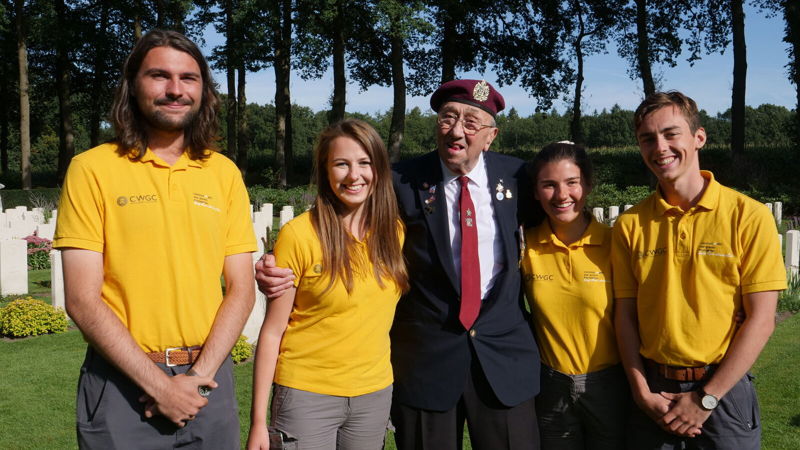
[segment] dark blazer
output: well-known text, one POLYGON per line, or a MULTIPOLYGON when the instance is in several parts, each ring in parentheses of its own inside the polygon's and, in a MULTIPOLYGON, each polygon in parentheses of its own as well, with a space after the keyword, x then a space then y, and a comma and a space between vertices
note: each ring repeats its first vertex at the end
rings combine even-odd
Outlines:
POLYGON ((498 230, 502 237, 504 268, 498 275, 494 285, 483 301, 479 316, 469 333, 459 323, 460 287, 452 258, 442 171, 438 154, 433 152, 396 164, 394 168, 394 185, 406 231, 403 252, 407 262, 411 285, 410 291, 399 300, 391 335, 391 353, 394 372, 394 400, 415 408, 443 411, 453 408, 462 394, 473 358, 477 357, 488 381, 498 399, 507 406, 513 406, 534 397, 539 391, 539 355, 524 304, 519 266, 520 221, 518 211, 518 202, 525 210, 530 192, 521 160, 492 152, 483 152, 498 230), (512 198, 496 199, 495 187, 502 181, 504 187, 512 192, 512 198))

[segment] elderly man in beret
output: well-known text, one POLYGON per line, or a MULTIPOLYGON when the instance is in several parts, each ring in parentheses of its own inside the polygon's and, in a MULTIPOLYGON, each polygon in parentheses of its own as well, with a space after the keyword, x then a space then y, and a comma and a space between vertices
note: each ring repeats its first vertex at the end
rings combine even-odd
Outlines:
POLYGON ((528 190, 522 160, 488 151, 498 132, 494 116, 505 107, 504 98, 485 80, 456 80, 445 83, 431 96, 431 107, 437 114, 437 151, 400 163, 395 168, 395 190, 407 231, 403 250, 411 277, 411 289, 399 302, 391 335, 395 381, 392 414, 399 449, 459 449, 466 418, 473 449, 538 449, 538 433, 533 399, 539 388, 539 355, 524 307, 518 263, 520 235, 520 206, 525 209, 528 190))
MULTIPOLYGON (((442 84, 431 96, 431 107, 437 114, 437 150, 394 166, 394 185, 406 231, 403 250, 409 269, 411 288, 399 301, 391 334, 393 367, 395 376, 392 415, 398 449, 460 450, 465 420, 474 450, 517 449, 539 449, 539 438, 534 402, 539 386, 539 356, 522 295, 519 269, 521 209, 526 209, 529 190, 522 160, 488 151, 498 132, 494 116, 506 106, 503 97, 485 80, 455 80, 442 84)), ((269 259, 258 262, 256 278, 262 291, 271 297, 287 283, 269 259)))

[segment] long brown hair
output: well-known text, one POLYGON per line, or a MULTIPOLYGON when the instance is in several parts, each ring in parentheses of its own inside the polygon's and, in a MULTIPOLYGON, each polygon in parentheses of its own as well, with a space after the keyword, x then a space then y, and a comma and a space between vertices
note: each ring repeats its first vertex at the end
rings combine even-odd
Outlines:
POLYGON ((372 191, 366 202, 363 217, 367 250, 375 278, 383 289, 383 278, 392 279, 404 293, 409 288, 407 271, 403 257, 398 229, 402 224, 399 218, 397 203, 393 188, 387 150, 377 132, 366 122, 355 119, 347 119, 331 125, 319 135, 315 149, 313 178, 318 188, 318 194, 311 212, 312 222, 321 244, 323 255, 323 271, 331 277, 327 289, 331 288, 337 278, 341 278, 348 293, 352 291, 354 284, 354 270, 364 270, 367 261, 354 260, 356 242, 344 226, 341 213, 343 205, 331 188, 327 167, 332 142, 339 137, 347 137, 357 141, 370 158, 373 172, 372 191))
POLYGON ((140 38, 127 58, 122 69, 122 76, 116 92, 111 111, 110 120, 115 130, 116 135, 114 140, 119 144, 118 152, 137 160, 143 156, 148 145, 148 141, 145 127, 146 121, 138 107, 135 97, 135 78, 147 53, 155 47, 169 47, 189 54, 198 64, 202 78, 203 90, 200 108, 196 119, 186 127, 184 133, 187 144, 189 157, 194 160, 203 160, 210 156, 209 150, 216 150, 217 128, 217 113, 219 102, 209 66, 198 47, 184 35, 174 31, 154 29, 140 38))

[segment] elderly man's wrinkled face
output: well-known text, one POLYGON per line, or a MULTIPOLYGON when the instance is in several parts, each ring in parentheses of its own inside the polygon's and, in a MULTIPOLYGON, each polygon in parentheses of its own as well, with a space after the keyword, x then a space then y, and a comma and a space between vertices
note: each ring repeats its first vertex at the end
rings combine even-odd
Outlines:
POLYGON ((437 144, 439 156, 449 170, 458 175, 465 175, 474 168, 481 153, 488 150, 498 133, 498 129, 494 125, 494 121, 490 114, 478 108, 459 102, 447 102, 438 111, 439 122, 437 129, 437 144))

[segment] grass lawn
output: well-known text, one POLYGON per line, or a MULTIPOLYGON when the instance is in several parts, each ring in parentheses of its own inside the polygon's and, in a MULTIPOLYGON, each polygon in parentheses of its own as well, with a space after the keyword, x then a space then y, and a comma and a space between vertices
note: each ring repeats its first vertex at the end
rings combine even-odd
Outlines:
MULTIPOLYGON (((0 340, 0 381, 2 388, 0 401, 0 450, 57 450, 77 448, 75 440, 74 405, 77 379, 86 346, 77 330, 71 330, 65 333, 17 340, 0 340)), ((761 404, 763 432, 763 450, 800 450, 800 380, 795 369, 800 366, 800 352, 796 349, 800 338, 800 313, 781 323, 753 370, 761 404)), ((246 363, 235 367, 240 419, 242 426, 242 442, 245 442, 249 421, 252 363, 246 363)), ((387 449, 396 449, 391 435, 387 440, 387 449)))

